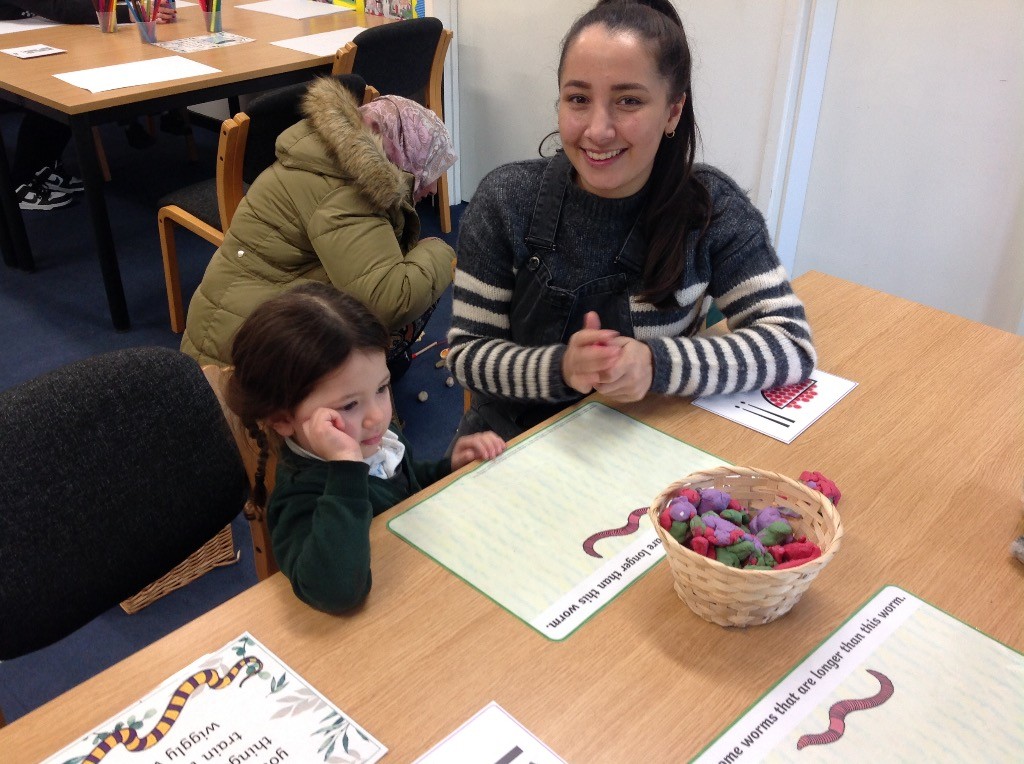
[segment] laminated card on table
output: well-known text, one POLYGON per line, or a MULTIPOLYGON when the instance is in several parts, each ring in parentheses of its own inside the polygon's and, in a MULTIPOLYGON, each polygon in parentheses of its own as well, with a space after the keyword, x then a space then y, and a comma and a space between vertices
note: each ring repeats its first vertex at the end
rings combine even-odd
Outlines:
POLYGON ((700 764, 727 762, 803 762, 1020 761, 1024 745, 1024 656, 898 587, 885 586, 772 688, 694 760, 700 764))
POLYGON ((388 749, 312 687, 249 633, 244 633, 218 651, 201 657, 162 683, 157 689, 42 763, 68 764, 92 757, 107 764, 165 764, 170 761, 268 761, 311 762, 354 761, 370 764, 381 759, 388 749))
POLYGON ((852 390, 858 383, 815 369, 807 379, 797 383, 757 391, 701 397, 691 401, 694 405, 788 444, 801 434, 852 390))
POLYGON ((560 757, 499 705, 492 701, 425 755, 417 759, 413 764, 451 764, 455 762, 484 762, 498 764, 565 764, 564 760, 560 757))
POLYGON ((592 401, 514 446, 495 460, 484 463, 388 522, 390 529, 550 639, 564 639, 665 556, 659 539, 645 514, 650 503, 667 485, 697 470, 728 463, 598 402, 592 401))

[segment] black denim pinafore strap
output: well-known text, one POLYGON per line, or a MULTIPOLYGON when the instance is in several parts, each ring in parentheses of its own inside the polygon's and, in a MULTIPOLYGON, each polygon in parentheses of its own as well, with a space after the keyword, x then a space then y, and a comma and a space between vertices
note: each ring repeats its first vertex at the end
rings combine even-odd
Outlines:
POLYGON ((626 336, 634 336, 629 306, 627 274, 641 272, 643 261, 641 238, 634 225, 613 262, 618 272, 567 288, 555 285, 548 265, 558 257, 556 239, 567 189, 571 181, 571 165, 564 153, 559 152, 549 163, 543 175, 529 229, 524 240, 530 255, 517 273, 510 308, 510 331, 512 340, 525 346, 540 346, 567 342, 570 336, 581 328, 585 314, 593 310, 599 315, 602 328, 614 329, 626 336))
MULTIPOLYGON (((643 243, 635 222, 614 262, 617 272, 568 288, 554 285, 547 262, 553 263, 558 256, 556 238, 568 186, 572 181, 571 164, 561 151, 549 163, 543 174, 529 228, 524 240, 530 254, 518 271, 510 305, 510 336, 512 341, 525 346, 542 346, 567 342, 571 335, 582 328, 585 314, 593 310, 599 315, 602 328, 614 329, 624 336, 633 336, 628 290, 628 274, 641 274, 643 265, 643 243)), ((509 402, 473 392, 470 414, 476 413, 489 428, 508 439, 566 407, 569 403, 551 404, 528 402, 509 402)))

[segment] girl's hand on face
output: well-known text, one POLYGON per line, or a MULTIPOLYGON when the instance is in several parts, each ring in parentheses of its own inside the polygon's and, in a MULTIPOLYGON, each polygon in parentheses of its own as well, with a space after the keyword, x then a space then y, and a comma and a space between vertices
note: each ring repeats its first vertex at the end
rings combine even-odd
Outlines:
POLYGON ((492 459, 504 452, 506 444, 496 433, 489 431, 461 437, 456 442, 452 451, 451 462, 453 471, 477 459, 492 459))
POLYGON ((310 417, 300 425, 313 453, 327 461, 362 461, 362 451, 359 443, 344 431, 344 421, 335 409, 317 408, 310 417))
POLYGON ((650 390, 653 380, 653 357, 649 345, 633 338, 625 337, 618 337, 609 344, 620 349, 621 353, 619 359, 611 369, 601 375, 599 380, 594 386, 597 391, 613 400, 621 402, 631 402, 641 400, 650 390))
POLYGON ((600 328, 600 321, 596 312, 588 312, 584 319, 584 327, 576 332, 570 337, 567 348, 562 360, 562 376, 568 386, 584 395, 590 393, 602 379, 602 375, 609 373, 621 356, 621 347, 613 342, 621 336, 617 331, 600 328))

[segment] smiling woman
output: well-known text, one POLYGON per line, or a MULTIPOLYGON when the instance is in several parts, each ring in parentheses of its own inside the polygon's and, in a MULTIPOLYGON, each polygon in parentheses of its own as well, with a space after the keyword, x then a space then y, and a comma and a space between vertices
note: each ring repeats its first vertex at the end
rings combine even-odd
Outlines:
POLYGON ((670 94, 669 84, 658 72, 640 37, 630 31, 614 31, 603 25, 594 25, 583 29, 572 45, 571 54, 562 59, 558 121, 562 147, 577 173, 577 184, 587 192, 606 198, 624 198, 640 192, 650 176, 662 137, 675 131, 681 116, 686 94, 670 94))
POLYGON ((614 400, 635 401, 650 392, 685 396, 757 390, 800 380, 811 374, 816 358, 805 314, 770 243, 763 218, 731 179, 714 168, 694 164, 697 134, 690 80, 691 58, 682 22, 669 0, 603 0, 573 24, 563 42, 558 71, 558 126, 562 149, 553 158, 518 162, 498 168, 482 181, 461 223, 448 366, 462 385, 472 391, 471 406, 460 423, 459 435, 491 428, 508 439, 594 390, 614 400), (727 318, 730 332, 718 337, 697 337, 713 301, 727 318))

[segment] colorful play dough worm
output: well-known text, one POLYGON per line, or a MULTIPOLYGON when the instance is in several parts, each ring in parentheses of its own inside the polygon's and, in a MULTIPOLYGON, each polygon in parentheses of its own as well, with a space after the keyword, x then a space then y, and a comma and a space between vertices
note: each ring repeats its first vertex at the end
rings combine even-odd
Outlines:
POLYGON ((894 689, 892 682, 882 673, 868 669, 867 671, 880 682, 880 690, 875 695, 862 699, 849 699, 836 702, 829 709, 830 724, 828 730, 821 733, 804 735, 799 738, 796 746, 798 750, 810 745, 821 745, 833 743, 840 739, 845 731, 845 716, 852 712, 877 707, 885 702, 893 695, 894 689))
POLYGON ((82 764, 97 764, 115 747, 120 744, 132 752, 143 751, 155 745, 166 735, 180 715, 181 709, 195 690, 202 685, 207 685, 216 690, 226 687, 232 683, 240 671, 251 665, 257 667, 239 682, 239 687, 251 676, 263 669, 263 663, 254 656, 247 656, 235 664, 223 678, 214 670, 205 670, 197 672, 183 682, 174 693, 162 717, 147 736, 141 738, 132 728, 124 727, 109 735, 96 745, 92 752, 82 760, 82 764))
POLYGON ((582 545, 584 550, 588 555, 602 559, 602 555, 596 552, 594 547, 597 541, 610 537, 630 535, 639 529, 640 519, 643 515, 647 513, 647 507, 641 507, 634 510, 629 514, 626 524, 619 528, 602 531, 592 535, 585 540, 582 545))

